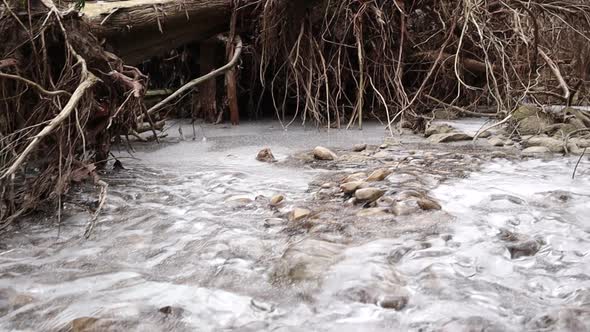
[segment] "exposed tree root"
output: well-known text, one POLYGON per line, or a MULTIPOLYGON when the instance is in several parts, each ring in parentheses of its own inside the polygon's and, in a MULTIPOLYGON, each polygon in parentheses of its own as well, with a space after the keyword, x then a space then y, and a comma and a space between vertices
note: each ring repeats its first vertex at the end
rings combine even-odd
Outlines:
MULTIPOLYGON (((135 128, 136 113, 141 113, 145 79, 136 69, 123 65, 120 59, 100 47, 97 39, 89 33, 89 28, 74 9, 61 10, 50 0, 24 2, 3 0, 0 11, 0 230, 5 228, 18 218, 31 211, 43 202, 61 202, 61 197, 67 192, 71 181, 79 182, 88 179, 101 188, 105 188, 96 171, 97 166, 104 164, 108 156, 112 135, 135 128)), ((101 201, 104 202, 105 189, 101 189, 101 201)))
MULTIPOLYGON (((253 63, 257 64, 251 91, 255 95, 271 94, 277 114, 287 122, 284 109, 293 109, 305 122, 308 118, 339 127, 342 122, 362 124, 362 118, 372 109, 392 120, 417 123, 422 114, 441 104, 471 114, 481 106, 494 107, 502 118, 524 101, 546 104, 560 103, 573 98, 571 86, 579 85, 583 88, 589 72, 590 6, 585 0, 550 2, 539 0, 482 1, 476 0, 445 1, 423 0, 410 1, 398 0, 350 0, 338 1, 322 0, 299 3, 283 0, 243 1, 242 30, 255 30, 253 63)), ((580 105, 588 103, 585 95, 579 93, 573 103, 580 105)))

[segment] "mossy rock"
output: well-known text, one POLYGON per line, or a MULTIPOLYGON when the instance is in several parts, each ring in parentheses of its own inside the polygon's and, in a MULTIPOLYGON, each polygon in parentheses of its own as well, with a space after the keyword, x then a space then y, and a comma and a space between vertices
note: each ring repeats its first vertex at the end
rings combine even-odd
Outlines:
POLYGON ((520 121, 532 116, 548 116, 544 113, 538 108, 534 106, 530 105, 522 105, 512 113, 513 120, 520 121))
POLYGON ((580 110, 570 107, 565 109, 564 108, 563 112, 566 116, 568 120, 567 122, 573 124, 577 126, 577 129, 581 129, 585 128, 590 127, 590 117, 589 117, 580 110))
POLYGON ((516 123, 515 125, 519 134, 521 135, 534 135, 546 132, 554 122, 550 115, 546 114, 540 109, 531 105, 522 105, 511 114, 516 123))
POLYGON ((544 117, 530 116, 521 120, 517 124, 517 130, 520 135, 535 135, 540 133, 544 133, 547 129, 552 123, 550 120, 544 117))
POLYGON ((563 123, 561 124, 556 124, 555 127, 554 131, 552 132, 554 136, 560 137, 564 137, 573 132, 579 129, 580 129, 576 124, 568 123, 563 123))

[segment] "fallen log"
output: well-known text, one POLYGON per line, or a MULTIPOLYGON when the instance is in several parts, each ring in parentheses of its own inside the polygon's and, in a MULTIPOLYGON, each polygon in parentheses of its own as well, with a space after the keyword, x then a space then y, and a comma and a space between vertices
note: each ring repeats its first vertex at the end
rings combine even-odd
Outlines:
POLYGON ((186 0, 182 1, 168 0, 131 0, 127 1, 101 2, 88 2, 83 11, 92 23, 92 31, 97 37, 106 39, 114 52, 128 64, 136 64, 151 56, 161 55, 170 50, 191 42, 203 40, 220 33, 228 30, 232 9, 231 0, 186 0))

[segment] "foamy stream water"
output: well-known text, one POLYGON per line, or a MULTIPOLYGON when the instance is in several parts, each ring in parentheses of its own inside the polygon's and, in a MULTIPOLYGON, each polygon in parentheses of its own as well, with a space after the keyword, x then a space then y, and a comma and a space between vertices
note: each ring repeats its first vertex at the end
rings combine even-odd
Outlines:
MULTIPOLYGON (((590 162, 584 158, 573 181, 570 175, 577 158, 565 158, 489 161, 466 178, 446 180, 431 192, 451 218, 418 231, 393 233, 400 223, 379 224, 377 231, 356 230, 344 237, 333 231, 331 237, 285 231, 288 223, 255 198, 282 193, 292 202, 304 202, 310 198, 309 182, 331 171, 301 167, 260 163, 253 158, 261 147, 269 146, 280 161, 294 153, 319 145, 349 148, 356 143, 380 144, 386 132, 376 126, 353 132, 294 128, 285 133, 277 124, 266 123, 229 129, 197 128, 197 138, 155 148, 139 148, 132 159, 122 159, 126 170, 106 176, 110 186, 107 204, 89 240, 82 237, 89 217, 86 213, 67 215, 58 231, 52 222, 27 223, 0 243, 0 331, 67 331, 75 317, 95 317, 102 321, 106 330, 119 331, 581 331, 590 329, 590 162), (291 260, 306 266, 304 277, 283 279, 277 271, 291 260), (539 250, 531 256, 519 256, 509 236, 536 242, 539 250), (382 303, 399 299, 406 301, 398 311, 382 303), (169 305, 172 313, 164 314, 158 310, 169 305), (378 303, 361 300, 365 298, 378 298, 378 303)), ((183 134, 193 133, 186 126, 183 134)))

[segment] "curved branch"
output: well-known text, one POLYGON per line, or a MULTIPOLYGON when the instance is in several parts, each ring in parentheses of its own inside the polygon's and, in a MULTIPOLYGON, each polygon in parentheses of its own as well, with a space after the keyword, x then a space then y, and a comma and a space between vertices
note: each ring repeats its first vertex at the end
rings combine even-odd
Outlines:
POLYGON ((48 91, 38 84, 34 82, 20 76, 0 72, 0 78, 4 78, 17 80, 31 86, 43 94, 52 96, 57 95, 63 94, 70 95, 70 93, 64 90, 48 91))
POLYGON ((34 150, 41 141, 41 139, 48 135, 62 123, 71 114, 86 91, 88 89, 94 85, 99 80, 92 73, 88 72, 84 81, 78 86, 61 112, 45 127, 36 135, 25 149, 19 156, 15 162, 13 162, 9 169, 0 176, 0 181, 5 179, 16 172, 16 171, 26 159, 30 153, 34 150))
MULTIPOLYGON (((243 44, 241 38, 237 35, 235 39, 236 46, 233 58, 225 65, 205 75, 190 81, 177 90, 169 96, 152 107, 145 114, 150 115, 162 108, 166 104, 169 102, 195 86, 220 75, 224 73, 228 70, 232 68, 236 65, 241 54, 243 44)), ((143 115, 138 118, 138 121, 142 119, 143 115)))

